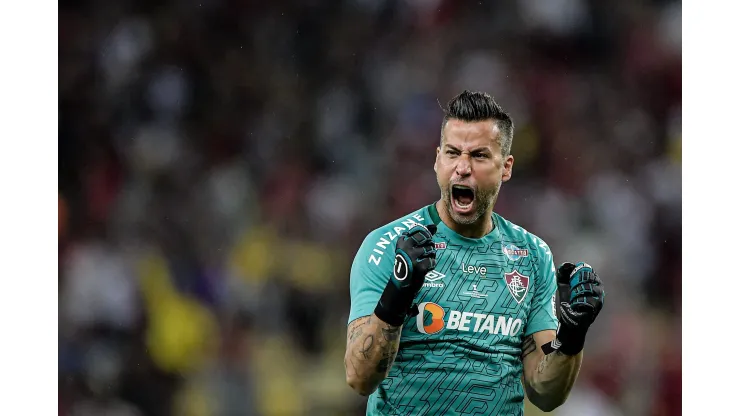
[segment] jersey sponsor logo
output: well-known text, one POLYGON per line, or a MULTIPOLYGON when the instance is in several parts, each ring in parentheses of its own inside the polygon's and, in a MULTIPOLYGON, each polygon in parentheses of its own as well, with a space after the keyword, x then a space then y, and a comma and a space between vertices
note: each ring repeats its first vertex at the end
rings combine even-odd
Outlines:
POLYGON ((419 313, 417 316, 417 327, 420 332, 427 334, 434 334, 444 329, 445 324, 444 320, 445 312, 443 308, 437 304, 432 302, 425 302, 420 304, 419 305, 419 313), (425 311, 431 313, 431 322, 428 326, 424 324, 424 319, 425 311))
POLYGON ((444 288, 444 283, 437 281, 447 276, 435 270, 430 270, 425 276, 425 282, 423 283, 423 287, 430 288, 444 288))
POLYGON ((385 232, 381 238, 376 242, 375 246, 372 250, 374 254, 370 254, 368 258, 368 263, 373 263, 377 266, 379 266, 382 258, 386 253, 388 246, 394 247, 392 243, 395 239, 406 231, 411 229, 414 227, 423 223, 424 218, 418 214, 414 214, 410 217, 400 221, 403 226, 396 225, 392 231, 385 232))
POLYGON ((516 261, 524 257, 528 257, 529 253, 529 249, 521 249, 515 245, 509 244, 503 247, 503 252, 510 261, 516 261))
POLYGON ((463 273, 472 274, 477 274, 481 276, 482 277, 486 277, 487 270, 486 266, 479 266, 467 265, 467 266, 463 263, 461 263, 461 269, 463 273))
POLYGON ((521 274, 515 270, 509 273, 505 273, 504 278, 508 289, 510 293, 519 304, 525 297, 528 291, 530 278, 521 274))
POLYGON ((450 309, 449 314, 445 314, 445 310, 438 304, 431 302, 419 303, 419 313, 417 316, 417 328, 419 332, 430 335, 437 333, 444 329, 478 333, 487 332, 492 335, 515 336, 521 331, 523 324, 522 319, 503 316, 499 316, 480 313, 464 312, 450 309), (431 323, 425 325, 425 315, 431 314, 431 323))
POLYGON ((405 280, 408 276, 408 265, 406 261, 405 257, 398 253, 395 258, 394 271, 394 276, 397 280, 401 281, 405 280))

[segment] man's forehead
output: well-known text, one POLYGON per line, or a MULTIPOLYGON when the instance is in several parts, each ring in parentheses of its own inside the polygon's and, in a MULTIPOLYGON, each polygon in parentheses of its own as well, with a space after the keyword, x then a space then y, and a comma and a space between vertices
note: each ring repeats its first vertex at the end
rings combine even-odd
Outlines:
POLYGON ((454 119, 449 119, 443 129, 443 143, 455 146, 475 146, 498 147, 498 142, 500 131, 497 123, 493 120, 487 120, 470 122, 454 119))

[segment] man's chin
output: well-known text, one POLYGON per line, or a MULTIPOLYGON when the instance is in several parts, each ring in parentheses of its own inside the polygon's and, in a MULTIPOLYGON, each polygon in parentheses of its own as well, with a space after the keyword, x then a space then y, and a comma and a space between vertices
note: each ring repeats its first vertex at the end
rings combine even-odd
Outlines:
POLYGON ((469 214, 465 215, 452 211, 451 216, 453 221, 461 225, 470 225, 475 223, 481 216, 475 211, 469 214))
POLYGON ((469 225, 475 223, 482 215, 479 208, 480 206, 478 201, 474 201, 473 205, 470 210, 460 210, 456 209, 455 204, 452 200, 448 200, 446 205, 447 205, 448 212, 452 220, 456 223, 462 225, 469 225))

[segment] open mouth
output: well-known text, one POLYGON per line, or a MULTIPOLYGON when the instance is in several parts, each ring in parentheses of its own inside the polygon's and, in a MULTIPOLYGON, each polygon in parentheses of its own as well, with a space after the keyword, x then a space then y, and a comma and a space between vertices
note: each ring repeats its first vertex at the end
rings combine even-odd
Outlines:
POLYGON ((458 211, 467 211, 471 209, 475 198, 475 194, 473 189, 467 186, 461 185, 453 185, 451 197, 452 195, 453 204, 458 211))

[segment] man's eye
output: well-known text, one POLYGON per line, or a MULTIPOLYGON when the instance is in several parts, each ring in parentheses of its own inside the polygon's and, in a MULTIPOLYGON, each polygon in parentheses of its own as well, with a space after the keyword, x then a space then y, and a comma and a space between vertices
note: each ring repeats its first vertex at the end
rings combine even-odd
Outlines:
POLYGON ((476 157, 474 158, 483 159, 488 157, 488 155, 484 153, 476 153, 472 156, 476 157))

